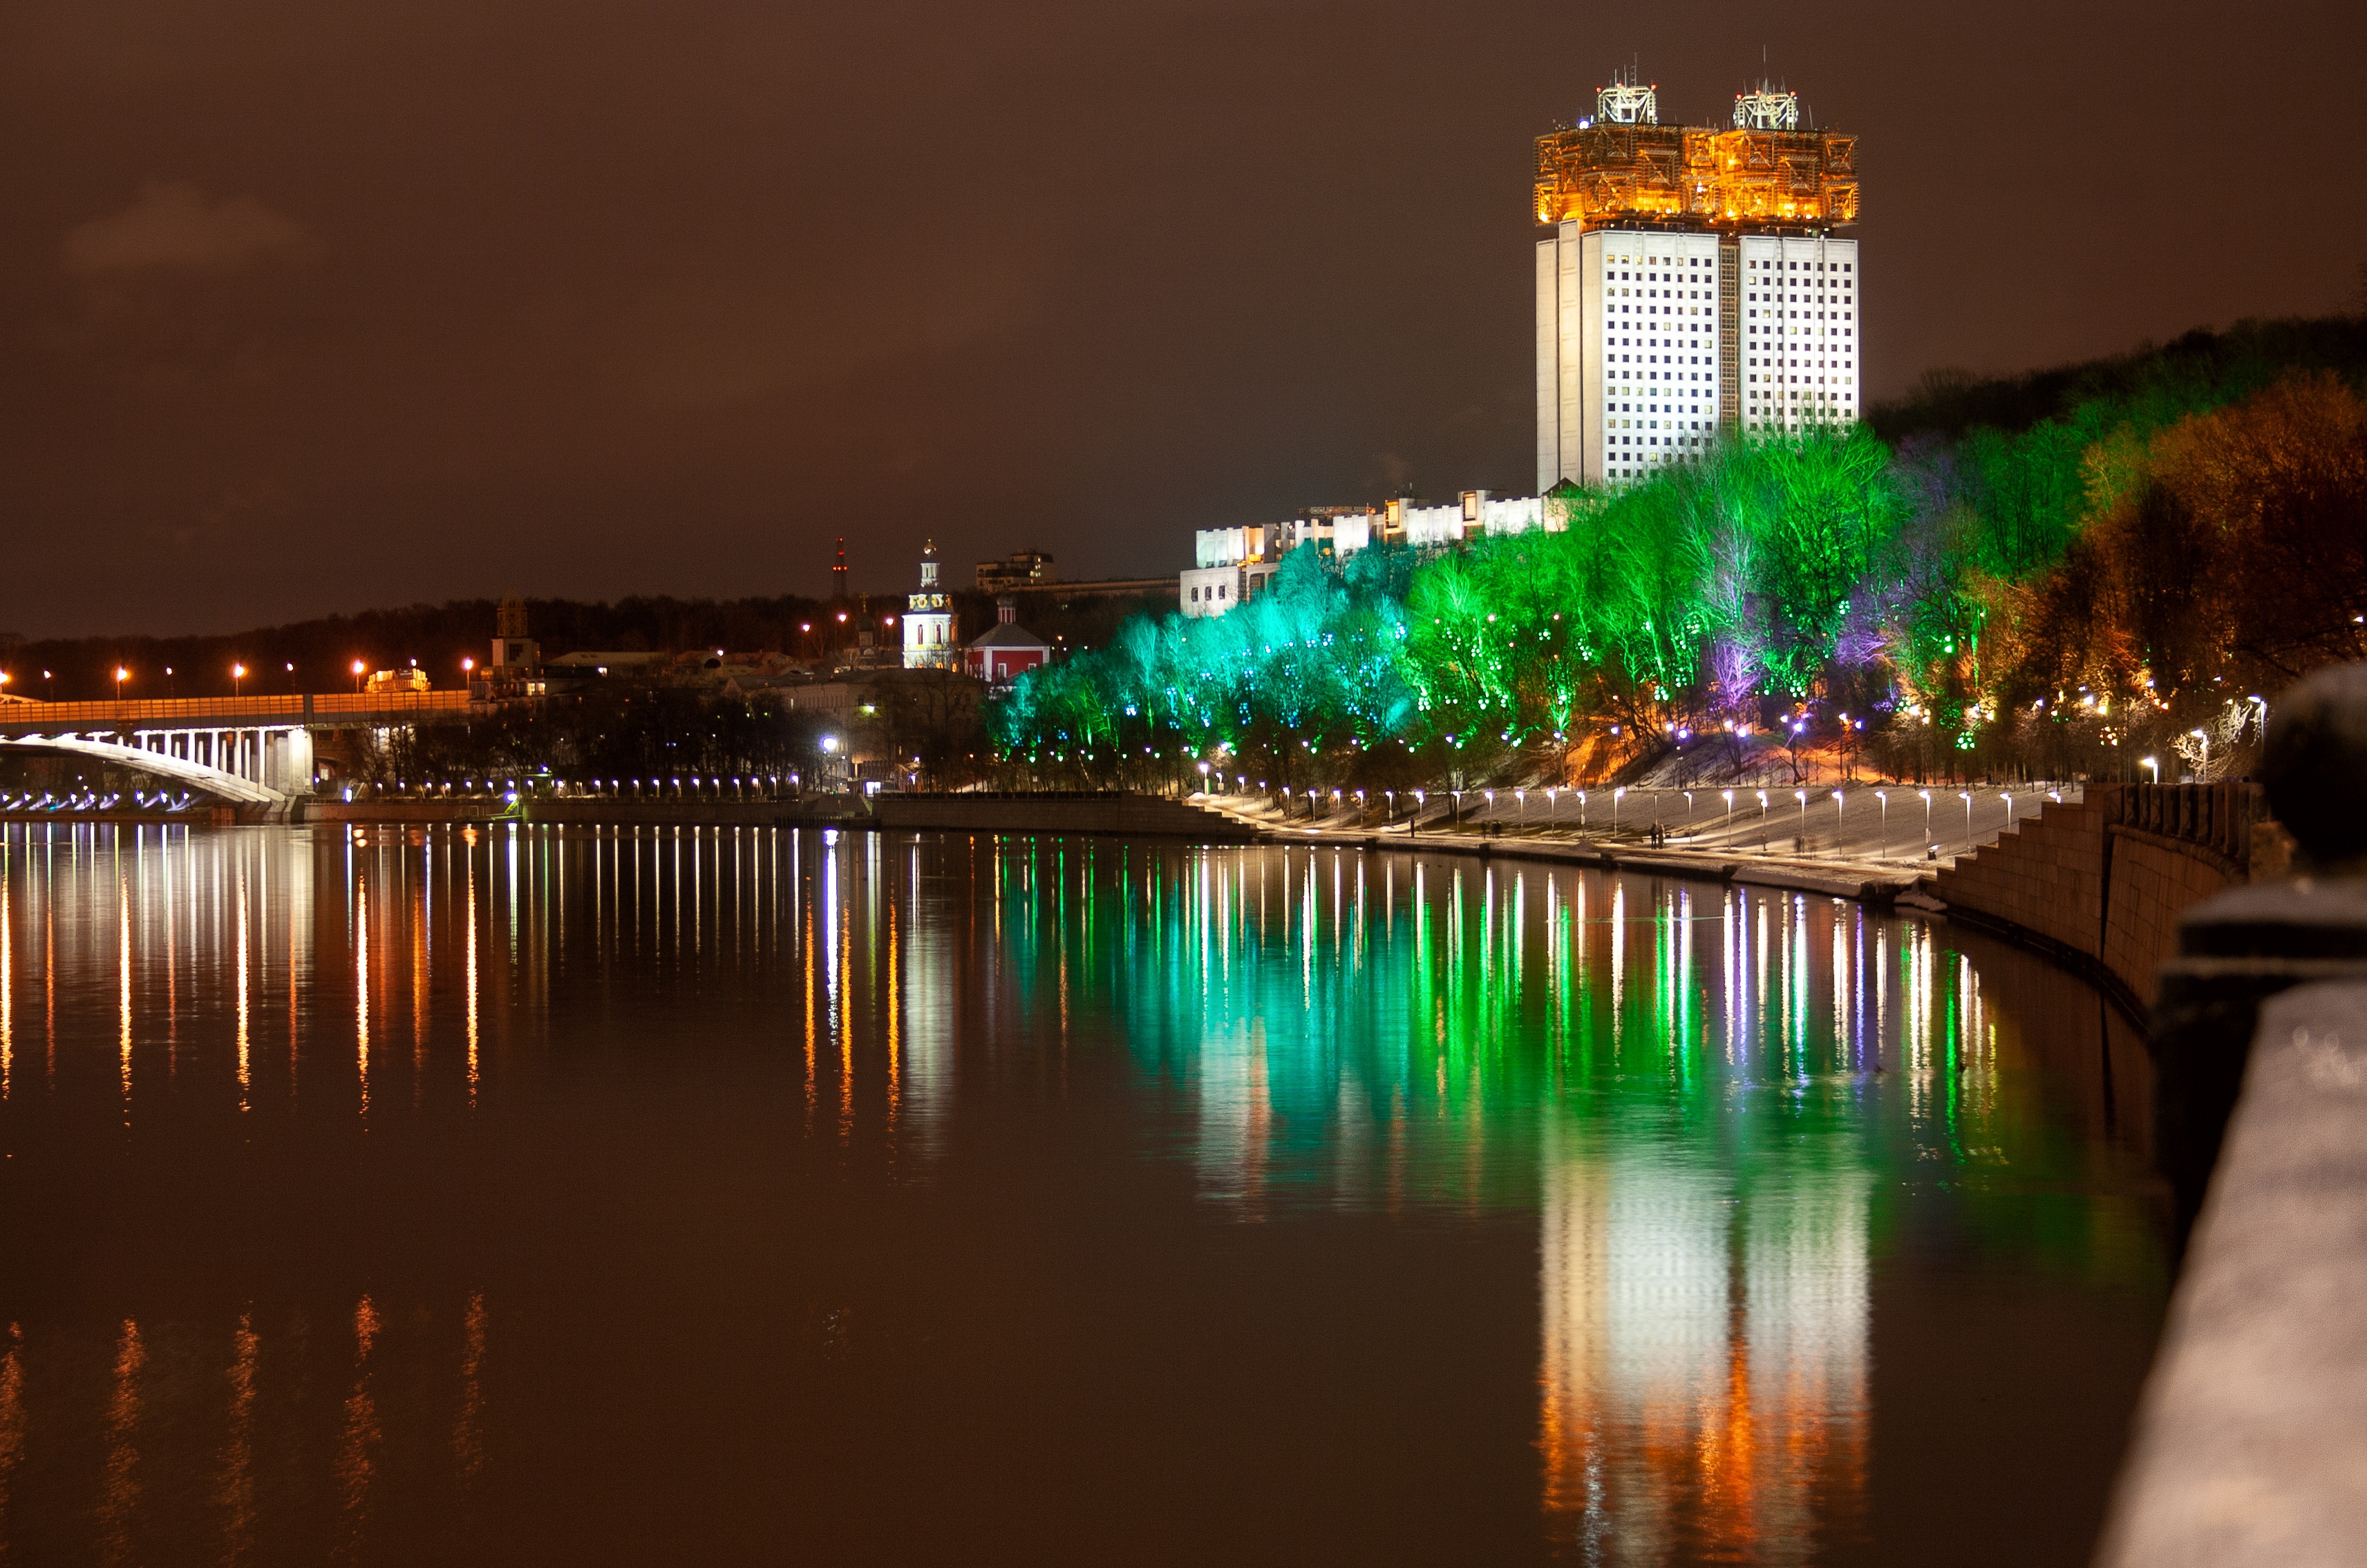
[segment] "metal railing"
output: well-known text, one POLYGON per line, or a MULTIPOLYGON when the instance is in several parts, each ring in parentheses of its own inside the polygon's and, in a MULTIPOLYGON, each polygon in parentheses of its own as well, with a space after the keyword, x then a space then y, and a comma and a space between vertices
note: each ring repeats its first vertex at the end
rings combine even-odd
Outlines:
POLYGON ((298 724, 323 719, 465 711, 470 699, 465 690, 393 693, 282 694, 248 696, 51 702, 21 699, 0 705, 0 728, 43 730, 141 728, 239 728, 244 725, 298 724))

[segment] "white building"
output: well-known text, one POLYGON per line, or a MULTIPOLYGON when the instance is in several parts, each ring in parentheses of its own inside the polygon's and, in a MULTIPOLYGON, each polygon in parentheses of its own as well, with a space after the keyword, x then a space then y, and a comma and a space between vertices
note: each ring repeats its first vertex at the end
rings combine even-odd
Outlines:
POLYGON ((952 600, 940 584, 938 558, 933 539, 926 542, 920 567, 919 589, 908 596, 908 608, 903 620, 903 666, 908 669, 958 668, 962 661, 962 649, 956 639, 952 600))
POLYGON ((1541 492, 1565 479, 1589 485, 1641 477, 1657 468, 1701 460, 1716 438, 1727 408, 1719 374, 1722 339, 1735 321, 1720 293, 1731 261, 1715 232, 1666 232, 1622 229, 1584 230, 1572 220, 1537 245, 1538 487, 1541 492))
POLYGON ((1538 491, 1565 479, 1590 486, 1637 479, 1672 466, 1701 463, 1722 434, 1792 434, 1815 423, 1851 423, 1861 412, 1859 246, 1832 231, 1857 217, 1854 137, 1799 129, 1795 96, 1764 89, 1738 96, 1733 130, 1659 126, 1654 95, 1618 83, 1598 94, 1597 116, 1540 141, 1539 214, 1559 218, 1536 246, 1535 282, 1538 491))
POLYGON ((1183 614, 1193 617, 1221 615, 1242 600, 1244 585, 1242 569, 1237 565, 1190 570, 1181 573, 1180 607, 1183 614))
POLYGON ((1748 433, 1795 432, 1813 422, 1853 423, 1861 412, 1858 341, 1858 242, 1840 238, 1744 235, 1739 242, 1743 301, 1741 424, 1748 433))
POLYGON ((1217 615, 1257 595, 1278 570, 1284 555, 1305 545, 1329 548, 1342 562, 1380 542, 1400 543, 1421 548, 1449 548, 1483 535, 1513 535, 1542 527, 1559 530, 1563 518, 1540 497, 1498 498, 1484 491, 1466 491, 1455 503, 1423 507, 1409 498, 1392 499, 1380 508, 1321 508, 1288 522, 1199 530, 1195 534, 1195 568, 1182 574, 1179 609, 1187 616, 1217 615))

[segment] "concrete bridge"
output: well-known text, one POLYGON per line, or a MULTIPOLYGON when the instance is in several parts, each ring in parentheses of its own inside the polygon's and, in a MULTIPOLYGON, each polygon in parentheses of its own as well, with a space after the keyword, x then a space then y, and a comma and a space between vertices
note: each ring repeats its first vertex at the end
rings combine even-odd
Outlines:
POLYGON ((82 756, 144 772, 241 805, 273 806, 311 791, 315 776, 313 737, 319 731, 394 728, 433 714, 465 712, 469 698, 464 691, 416 693, 312 694, 181 699, 51 703, 15 698, 0 704, 0 757, 17 750, 82 756))

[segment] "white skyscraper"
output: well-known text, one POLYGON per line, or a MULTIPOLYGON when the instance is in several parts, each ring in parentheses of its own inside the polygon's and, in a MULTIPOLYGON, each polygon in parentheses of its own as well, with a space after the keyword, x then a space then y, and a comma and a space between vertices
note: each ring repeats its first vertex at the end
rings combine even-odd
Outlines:
POLYGON ((1536 213, 1554 231, 1536 245, 1537 488, 1633 479, 1673 465, 1700 462, 1721 435, 1772 434, 1855 419, 1860 409, 1857 243, 1832 234, 1858 213, 1853 136, 1798 130, 1795 96, 1762 90, 1737 97, 1733 129, 1659 126, 1655 89, 1620 81, 1598 93, 1596 117, 1539 139, 1536 213))

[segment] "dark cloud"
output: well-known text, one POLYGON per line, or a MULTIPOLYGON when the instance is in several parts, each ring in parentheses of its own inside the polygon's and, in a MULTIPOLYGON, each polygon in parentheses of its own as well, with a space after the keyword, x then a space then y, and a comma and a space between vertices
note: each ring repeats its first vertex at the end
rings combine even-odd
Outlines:
POLYGON ((1657 11, 1549 0, 1454 7, 1420 0, 786 6, 752 0, 419 0, 406 6, 326 6, 302 0, 17 0, 0 14, 0 333, 10 371, 0 378, 0 632, 209 628, 448 595, 819 592, 842 534, 861 584, 900 586, 926 535, 960 563, 1033 544, 1078 576, 1175 569, 1195 526, 1376 496, 1392 482, 1523 492, 1534 483, 1531 139, 1638 57, 1670 118, 1716 118, 1762 63, 1863 139, 1868 381, 1895 392, 1937 364, 1996 370, 2111 351, 2200 324, 2337 306, 2367 244, 2349 146, 2367 10, 2328 0, 2243 9, 2179 2, 1912 6, 1847 0, 1777 12, 1713 0, 1657 11))

